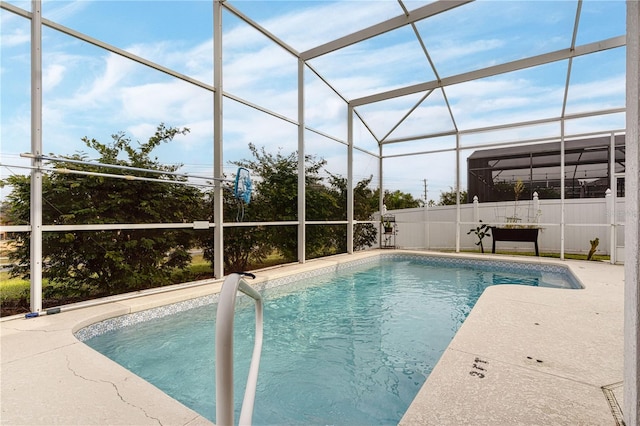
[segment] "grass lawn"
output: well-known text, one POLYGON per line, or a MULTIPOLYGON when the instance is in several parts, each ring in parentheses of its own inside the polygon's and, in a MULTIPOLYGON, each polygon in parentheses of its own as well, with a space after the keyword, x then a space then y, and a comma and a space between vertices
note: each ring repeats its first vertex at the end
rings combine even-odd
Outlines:
MULTIPOLYGON (((201 254, 194 254, 190 265, 184 270, 176 270, 172 277, 172 283, 179 283, 208 278, 213 276, 213 271, 209 262, 205 260, 201 254)), ((24 297, 28 297, 28 292, 30 288, 30 284, 28 280, 24 280, 20 278, 11 278, 8 272, 0 272, 0 301, 17 300, 24 297)), ((281 256, 274 254, 265 259, 261 264, 250 267, 250 270, 276 265, 282 262, 281 256)), ((47 280, 43 280, 43 287, 50 285, 47 280)))
MULTIPOLYGON (((506 255, 521 256, 535 256, 535 252, 520 252, 504 251, 496 250, 496 254, 506 255)), ((565 253, 565 259, 578 260, 586 260, 587 254, 575 254, 565 253)), ((601 255, 593 254, 591 261, 609 261, 611 256, 607 255, 601 255)), ((559 253, 549 252, 540 252, 540 257, 554 258, 559 259, 560 255, 559 253)), ((466 250, 462 252, 469 253, 473 253, 482 254, 477 250, 466 250)), ((491 250, 487 251, 485 249, 485 254, 490 254, 491 250)))
MULTIPOLYGON (((28 292, 30 288, 30 281, 19 278, 11 278, 8 272, 0 272, 0 301, 18 300, 23 297, 28 297, 28 292)), ((212 275, 212 270, 209 263, 202 258, 202 255, 195 255, 191 264, 185 271, 179 270, 174 273, 171 280, 176 283, 194 280, 207 277, 212 275)), ((46 279, 43 282, 43 287, 50 285, 46 279)))

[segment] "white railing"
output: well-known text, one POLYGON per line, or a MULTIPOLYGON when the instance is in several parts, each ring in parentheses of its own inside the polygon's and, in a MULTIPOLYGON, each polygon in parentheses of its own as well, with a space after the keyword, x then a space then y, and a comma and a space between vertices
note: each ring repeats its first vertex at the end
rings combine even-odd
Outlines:
POLYGON ((256 277, 251 273, 235 273, 228 276, 223 283, 219 297, 216 321, 216 424, 234 426, 233 355, 233 331, 235 303, 238 290, 254 299, 256 304, 256 321, 254 349, 248 375, 246 387, 239 420, 239 425, 251 425, 259 365, 262 347, 263 333, 263 308, 261 295, 244 280, 243 276, 256 277))

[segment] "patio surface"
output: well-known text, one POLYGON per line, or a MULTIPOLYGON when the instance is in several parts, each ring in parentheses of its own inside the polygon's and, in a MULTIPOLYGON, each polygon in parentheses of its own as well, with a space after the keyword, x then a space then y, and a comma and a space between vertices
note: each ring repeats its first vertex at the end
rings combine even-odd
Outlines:
MULTIPOLYGON (((621 390, 623 359, 623 267, 599 262, 573 261, 484 255, 483 258, 564 264, 569 266, 585 287, 582 291, 505 285, 492 287, 486 290, 447 349, 401 421, 401 425, 500 425, 504 424, 559 425, 616 425, 622 399, 621 390)), ((209 421, 76 339, 72 332, 101 320, 218 292, 220 281, 184 288, 64 311, 59 314, 26 319, 22 316, 3 319, 0 323, 1 405, 0 424, 121 425, 211 425, 209 421)), ((293 265, 260 271, 257 282, 372 255, 377 251, 310 261, 303 265, 293 265)), ((384 253, 409 252, 385 249, 384 253)))

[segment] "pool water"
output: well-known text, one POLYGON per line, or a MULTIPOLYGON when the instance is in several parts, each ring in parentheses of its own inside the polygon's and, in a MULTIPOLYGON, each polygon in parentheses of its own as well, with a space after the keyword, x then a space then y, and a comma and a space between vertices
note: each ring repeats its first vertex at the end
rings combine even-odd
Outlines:
MULTIPOLYGON (((508 283, 539 286, 572 287, 560 274, 508 270, 497 272, 468 268, 453 269, 447 266, 435 266, 414 261, 381 260, 264 291, 264 342, 253 419, 254 424, 282 424, 354 425, 397 424, 485 288, 491 285, 508 283)), ((87 344, 135 373, 210 420, 215 422, 215 303, 172 315, 115 330, 87 340, 87 344)), ((253 301, 243 297, 238 300, 235 323, 235 384, 236 420, 238 416, 253 347, 255 315, 253 301)))

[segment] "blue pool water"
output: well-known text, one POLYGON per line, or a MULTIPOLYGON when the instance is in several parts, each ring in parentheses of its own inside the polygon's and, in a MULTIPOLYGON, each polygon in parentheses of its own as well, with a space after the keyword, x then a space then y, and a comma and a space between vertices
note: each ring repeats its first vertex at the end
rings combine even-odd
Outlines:
MULTIPOLYGON (((355 267, 263 291, 264 299, 264 343, 253 420, 255 424, 315 424, 352 425, 397 424, 447 346, 486 287, 498 284, 515 284, 572 288, 576 284, 565 274, 504 268, 492 271, 475 265, 454 269, 449 265, 433 265, 415 260, 379 260, 355 267)), ((87 344, 135 373, 210 420, 215 421, 215 324, 216 304, 209 304, 183 312, 111 331, 86 340, 87 344)), ((252 351, 255 319, 253 303, 246 298, 239 298, 235 323, 235 395, 237 420, 252 351)))

